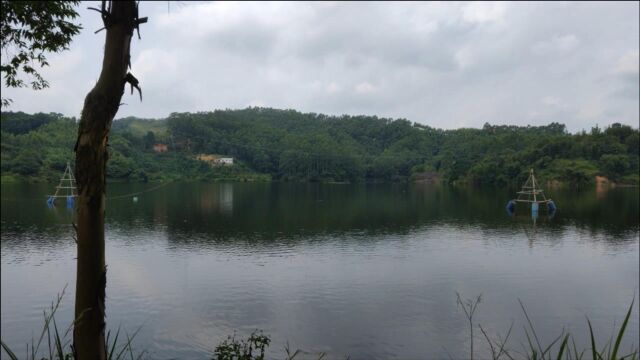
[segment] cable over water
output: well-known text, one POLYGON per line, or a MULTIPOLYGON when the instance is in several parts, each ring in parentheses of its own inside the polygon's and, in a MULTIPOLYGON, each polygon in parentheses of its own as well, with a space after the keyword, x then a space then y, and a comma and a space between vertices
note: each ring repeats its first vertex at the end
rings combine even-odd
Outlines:
MULTIPOLYGON (((121 195, 113 196, 107 196, 105 200, 116 200, 126 198, 133 196, 138 195, 145 193, 151 192, 171 184, 176 181, 168 181, 170 182, 163 183, 148 189, 146 189, 139 191, 121 195)), ((41 197, 22 197, 18 198, 4 197, 5 196, 0 197, 1 201, 20 202, 29 202, 42 201, 42 199, 47 197, 51 195, 46 195, 41 197)))
POLYGON ((162 183, 157 186, 147 189, 127 194, 110 197, 105 198, 108 200, 113 200, 131 197, 131 196, 138 195, 149 192, 154 191, 158 189, 173 183, 176 181, 168 181, 170 182, 162 183))

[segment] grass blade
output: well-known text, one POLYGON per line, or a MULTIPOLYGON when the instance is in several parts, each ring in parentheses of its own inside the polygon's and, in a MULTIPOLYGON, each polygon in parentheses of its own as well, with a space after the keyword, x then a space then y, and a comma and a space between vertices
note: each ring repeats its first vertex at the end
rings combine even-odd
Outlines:
POLYGON ((567 347, 568 342, 569 338, 569 334, 567 334, 562 342, 557 356, 557 360, 561 360, 566 347, 567 347))
POLYGON ((513 325, 513 321, 512 321, 510 326, 504 339, 500 345, 500 348, 497 357, 499 358, 503 353, 509 358, 512 360, 514 359, 510 355, 505 348, 505 346, 509 338, 512 331, 513 325))
MULTIPOLYGON (((48 326, 47 329, 47 335, 49 354, 49 358, 52 359, 53 359, 53 351, 51 343, 51 339, 50 330, 48 326)), ((46 320, 46 312, 44 312, 44 316, 46 320)))
POLYGON ((575 341, 575 339, 571 338, 574 351, 574 359, 577 360, 582 360, 585 350, 584 350, 581 352, 578 351, 575 341))
POLYGON ((544 356, 544 353, 540 344, 540 342, 538 338, 532 323, 521 300, 519 298, 518 300, 523 311, 526 319, 532 332, 537 345, 540 352, 541 352, 541 356, 544 356))
POLYGON ((635 360, 638 354, 638 352, 637 350, 630 353, 628 354, 620 357, 619 359, 622 360, 628 359, 631 360, 635 360))
POLYGON ((549 346, 541 353, 541 357, 544 359, 546 354, 550 351, 553 346, 554 345, 562 338, 564 331, 557 338, 553 340, 549 346))
MULTIPOLYGON (((115 352, 115 349, 120 330, 120 326, 119 326, 116 333, 114 340, 111 346, 111 348, 108 354, 108 360, 113 360, 113 356, 115 352)), ((108 338, 107 340, 107 345, 108 343, 108 338)))
MULTIPOLYGON (((132 339, 129 335, 128 332, 125 332, 125 334, 127 338, 127 343, 126 345, 129 351, 130 356, 130 360, 134 360, 134 356, 132 351, 132 347, 131 345, 132 339)), ((134 336, 135 338, 135 333, 134 336)))
POLYGON ((532 342, 528 332, 526 328, 524 328, 526 337, 528 342, 531 353, 531 358, 536 359, 537 357, 537 351, 535 347, 532 342))
MULTIPOLYGON (((141 330, 142 326, 140 326, 130 337, 126 331, 125 333, 127 337, 127 342, 125 343, 120 351, 116 357, 116 360, 119 360, 124 358, 122 357, 128 349, 131 358, 133 358, 132 349, 132 342, 140 330, 141 330)), ((114 343, 113 347, 114 345, 115 347, 115 341, 114 343)))
POLYGON ((56 323, 55 318, 53 318, 54 332, 54 337, 56 348, 57 354, 60 359, 64 359, 64 354, 62 342, 60 336, 56 323))
POLYGON ((617 355, 618 350, 623 336, 630 317, 635 299, 633 299, 619 332, 617 338, 610 357, 611 360, 615 360, 617 355))
POLYGON ((109 360, 110 360, 109 350, 109 346, 110 342, 109 342, 111 330, 108 330, 106 336, 105 343, 106 359, 109 360))
POLYGON ((592 326, 587 316, 588 325, 590 333, 590 339, 592 347, 592 358, 593 360, 597 360, 598 359, 598 355, 594 336, 592 326))
POLYGON ((11 360, 18 360, 18 358, 10 349, 1 339, 0 342, 1 347, 5 350, 11 360))
POLYGON ((493 344, 491 340, 487 334, 484 330, 480 324, 479 326, 480 330, 489 345, 493 360, 497 360, 498 358, 496 355, 495 349, 493 344))
POLYGON ((143 350, 143 352, 142 350, 136 359, 137 360, 141 360, 144 354, 145 354, 145 350, 143 350))

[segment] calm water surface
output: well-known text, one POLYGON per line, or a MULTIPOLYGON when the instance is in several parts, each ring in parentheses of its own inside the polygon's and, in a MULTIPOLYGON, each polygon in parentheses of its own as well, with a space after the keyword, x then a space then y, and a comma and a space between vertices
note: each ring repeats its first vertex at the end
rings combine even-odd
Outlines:
MULTIPOLYGON (((639 204, 637 187, 606 191, 549 191, 560 210, 550 219, 544 212, 534 221, 526 211, 509 218, 503 207, 514 192, 506 190, 460 189, 422 185, 218 184, 183 183, 169 185, 140 195, 137 204, 129 197, 107 200, 107 327, 133 330, 142 325, 134 346, 149 351, 149 358, 207 359, 216 345, 233 332, 242 337, 259 328, 272 336, 271 355, 280 356, 286 342, 309 353, 327 352, 332 359, 349 355, 354 359, 403 359, 468 357, 469 334, 463 313, 456 305, 456 291, 468 298, 483 293, 476 320, 491 334, 504 334, 513 321, 512 347, 519 349, 524 338, 524 319, 517 300, 523 300, 540 336, 547 342, 556 337, 563 328, 575 333, 579 346, 587 344, 586 314, 603 341, 621 321, 639 286, 639 204)), ((72 316, 75 275, 75 245, 71 235, 73 212, 63 208, 47 209, 44 196, 52 185, 2 185, 1 246, 1 328, 3 341, 22 353, 32 336, 38 337, 42 322, 42 312, 68 284, 57 319, 60 327, 68 326, 72 316)), ((146 190, 155 185, 111 184, 108 197, 146 190)), ((637 306, 626 336, 625 349, 639 341, 637 306)), ((486 345, 477 337, 477 355, 486 354, 486 345)))

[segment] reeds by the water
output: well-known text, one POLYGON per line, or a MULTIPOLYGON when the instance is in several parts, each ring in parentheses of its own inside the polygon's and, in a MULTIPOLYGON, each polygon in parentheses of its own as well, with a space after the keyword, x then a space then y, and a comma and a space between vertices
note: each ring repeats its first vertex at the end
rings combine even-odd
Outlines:
MULTIPOLYGON (((637 346, 622 354, 621 344, 635 303, 634 297, 621 325, 604 345, 598 349, 595 332, 590 321, 586 318, 589 334, 590 348, 578 350, 573 335, 563 331, 548 344, 542 344, 524 304, 518 299, 526 322, 524 329, 527 344, 521 344, 522 350, 516 350, 508 344, 513 328, 512 322, 504 337, 497 336, 492 338, 482 326, 474 323, 474 315, 482 299, 481 295, 471 299, 465 299, 457 292, 457 303, 463 310, 469 325, 470 346, 469 359, 474 360, 474 329, 478 329, 489 348, 491 360, 509 359, 544 360, 639 360, 639 351, 637 346)), ((25 360, 76 360, 69 335, 78 318, 63 332, 59 331, 54 315, 58 309, 66 290, 66 286, 47 310, 43 311, 44 325, 36 342, 33 338, 27 346, 25 360), (39 355, 40 350, 46 339, 45 355, 39 355)), ((213 355, 213 360, 263 360, 267 358, 266 352, 271 342, 270 337, 260 332, 254 332, 245 340, 231 336, 216 346, 213 355)), ((112 339, 108 330, 105 341, 106 355, 107 360, 141 360, 146 352, 134 352, 133 342, 141 327, 136 330, 131 334, 124 332, 125 339, 119 343, 121 328, 117 329, 112 339)), ((285 348, 285 360, 294 360, 300 358, 301 350, 291 351, 288 342, 285 348)), ((20 359, 1 339, 0 346, 11 360, 20 359)), ((321 353, 313 358, 319 360, 326 358, 326 353, 321 353)))
MULTIPOLYGON (((494 339, 490 337, 482 326, 477 325, 489 347, 491 360, 508 359, 513 360, 517 359, 536 360, 577 360, 588 359, 585 354, 591 355, 590 360, 639 360, 639 351, 637 346, 631 349, 625 354, 620 355, 621 345, 635 302, 635 297, 631 303, 623 321, 616 333, 615 342, 612 336, 602 348, 598 349, 595 335, 590 320, 586 318, 590 339, 590 348, 579 351, 576 345, 574 337, 563 329, 559 335, 547 344, 542 344, 524 304, 519 298, 518 300, 526 321, 524 331, 527 343, 521 346, 522 351, 512 349, 506 345, 513 330, 513 322, 508 330, 505 337, 494 339)), ((468 299, 463 301, 461 295, 457 294, 458 304, 462 306, 465 316, 470 324, 470 336, 471 342, 470 359, 474 359, 473 338, 473 316, 481 299, 481 295, 474 299, 468 299)))
MULTIPOLYGON (((43 310, 44 320, 44 324, 37 342, 32 338, 30 343, 27 343, 26 354, 23 359, 28 360, 69 360, 76 359, 71 342, 70 334, 74 324, 80 320, 81 316, 72 322, 62 334, 58 329, 55 318, 55 314, 59 307, 63 298, 66 289, 66 285, 61 292, 56 296, 56 300, 50 306, 49 311, 43 310), (41 344, 42 346, 45 339, 45 334, 47 343, 46 354, 39 356, 41 344)), ((146 351, 139 352, 134 358, 133 342, 140 329, 139 327, 132 335, 125 331, 126 341, 118 343, 118 339, 121 332, 119 327, 115 334, 113 341, 111 341, 111 330, 108 331, 105 339, 106 359, 111 360, 141 360, 146 351)), ((2 348, 11 360, 16 360, 20 359, 16 354, 4 341, 0 340, 0 344, 2 348)))

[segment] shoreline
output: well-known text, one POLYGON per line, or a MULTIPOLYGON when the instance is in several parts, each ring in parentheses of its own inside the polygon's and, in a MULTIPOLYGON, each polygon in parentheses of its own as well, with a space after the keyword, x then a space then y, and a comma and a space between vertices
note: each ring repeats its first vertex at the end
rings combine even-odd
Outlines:
MULTIPOLYGON (((291 180, 273 179, 267 174, 258 174, 257 178, 244 177, 240 178, 216 178, 212 179, 200 178, 188 178, 162 179, 145 181, 135 180, 107 179, 107 184, 158 184, 174 182, 189 183, 260 183, 325 184, 338 185, 361 184, 413 184, 461 187, 478 188, 502 188, 497 186, 474 184, 468 181, 463 180, 459 180, 449 183, 441 179, 425 179, 421 178, 415 179, 408 178, 403 180, 393 181, 378 179, 355 181, 315 180, 314 181, 302 180, 291 180)), ((553 190, 571 187, 578 187, 582 189, 590 188, 598 190, 602 190, 614 188, 636 188, 640 186, 639 184, 621 183, 610 181, 594 181, 586 185, 582 184, 574 184, 555 180, 545 181, 545 188, 553 190)), ((15 184, 58 184, 59 180, 52 180, 33 178, 18 177, 10 175, 3 175, 0 179, 0 184, 4 185, 15 184)), ((505 185, 508 187, 518 187, 520 184, 515 183, 505 185)))

